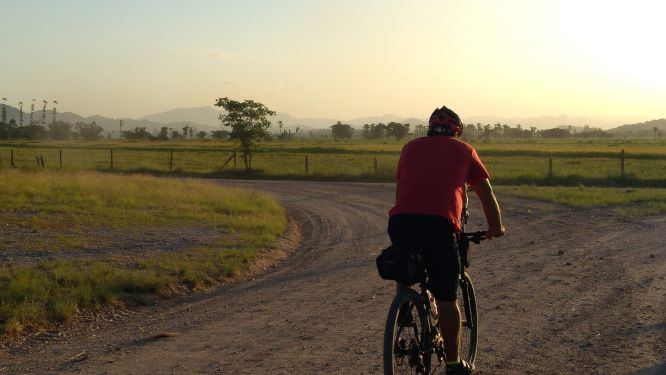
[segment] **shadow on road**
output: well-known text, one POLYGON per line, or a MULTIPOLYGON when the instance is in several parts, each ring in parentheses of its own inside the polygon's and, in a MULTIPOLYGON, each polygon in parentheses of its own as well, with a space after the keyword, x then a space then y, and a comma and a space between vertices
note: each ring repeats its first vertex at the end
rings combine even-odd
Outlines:
POLYGON ((664 362, 664 363, 647 368, 646 368, 632 372, 628 375, 655 375, 666 374, 666 362, 664 362))

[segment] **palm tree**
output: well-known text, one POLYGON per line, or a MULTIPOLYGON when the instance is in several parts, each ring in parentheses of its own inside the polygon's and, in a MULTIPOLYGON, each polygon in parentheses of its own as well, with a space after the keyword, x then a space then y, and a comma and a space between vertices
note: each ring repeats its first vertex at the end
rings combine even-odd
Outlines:
POLYGON ((2 123, 5 124, 6 122, 6 108, 5 103, 7 100, 7 99, 3 97, 2 100, 3 101, 2 108, 2 123))
POLYGON ((33 122, 33 116, 35 104, 36 99, 32 99, 31 109, 30 116, 30 121, 29 123, 31 127, 34 123, 33 122))
POLYGON ((42 124, 46 125, 46 109, 48 102, 47 100, 43 100, 42 118, 41 119, 42 124))
POLYGON ((19 126, 21 127, 23 124, 23 102, 21 101, 18 103, 20 112, 19 113, 19 126))
POLYGON ((56 105, 60 104, 55 100, 53 101, 52 118, 52 124, 56 125, 55 124, 56 120, 56 105))

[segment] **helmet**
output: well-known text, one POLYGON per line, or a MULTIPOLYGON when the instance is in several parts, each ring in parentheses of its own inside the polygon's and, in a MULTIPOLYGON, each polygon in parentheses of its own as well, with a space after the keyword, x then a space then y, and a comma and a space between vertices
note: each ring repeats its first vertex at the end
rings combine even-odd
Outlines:
POLYGON ((436 108, 433 112, 429 120, 429 128, 428 135, 437 135, 460 136, 463 131, 463 126, 462 122, 457 114, 445 106, 440 107, 442 108, 436 108))

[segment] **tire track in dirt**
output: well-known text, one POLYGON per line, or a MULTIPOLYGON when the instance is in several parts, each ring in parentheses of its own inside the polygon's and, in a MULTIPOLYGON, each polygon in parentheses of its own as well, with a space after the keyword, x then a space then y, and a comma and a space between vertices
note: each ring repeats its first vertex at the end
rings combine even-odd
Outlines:
MULTIPOLYGON (((270 181, 219 181, 223 184, 254 188, 275 194, 301 228, 303 241, 293 256, 251 280, 222 286, 214 292, 163 301, 130 311, 113 322, 65 332, 3 350, 0 356, 5 373, 77 372, 98 374, 187 373, 254 374, 380 374, 384 320, 393 292, 393 286, 377 277, 373 261, 380 248, 387 245, 386 215, 394 196, 393 184, 335 183, 270 181), (85 360, 70 360, 85 350, 85 360)), ((621 222, 601 210, 578 210, 539 202, 500 196, 509 235, 474 248, 471 271, 480 305, 480 343, 478 365, 481 374, 657 374, 666 371, 663 355, 666 349, 664 305, 666 257, 662 236, 666 231, 666 220, 659 218, 621 222)), ((476 199, 472 199, 472 229, 484 223, 476 199)))

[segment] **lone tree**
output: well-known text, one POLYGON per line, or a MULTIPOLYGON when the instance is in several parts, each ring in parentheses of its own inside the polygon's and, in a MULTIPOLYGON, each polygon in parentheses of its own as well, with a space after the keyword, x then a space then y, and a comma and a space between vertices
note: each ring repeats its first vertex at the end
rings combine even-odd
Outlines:
POLYGON ((246 100, 242 102, 231 100, 226 97, 217 99, 215 106, 224 108, 227 113, 219 116, 223 126, 231 127, 230 139, 239 141, 243 155, 243 160, 246 170, 251 169, 251 148, 256 140, 264 139, 270 136, 268 130, 271 125, 271 121, 267 118, 276 114, 276 112, 271 110, 261 103, 250 100, 246 100))
POLYGON ((349 125, 347 124, 342 124, 339 120, 336 124, 329 126, 331 127, 331 131, 332 137, 336 139, 340 139, 351 138, 353 134, 354 129, 349 125))

